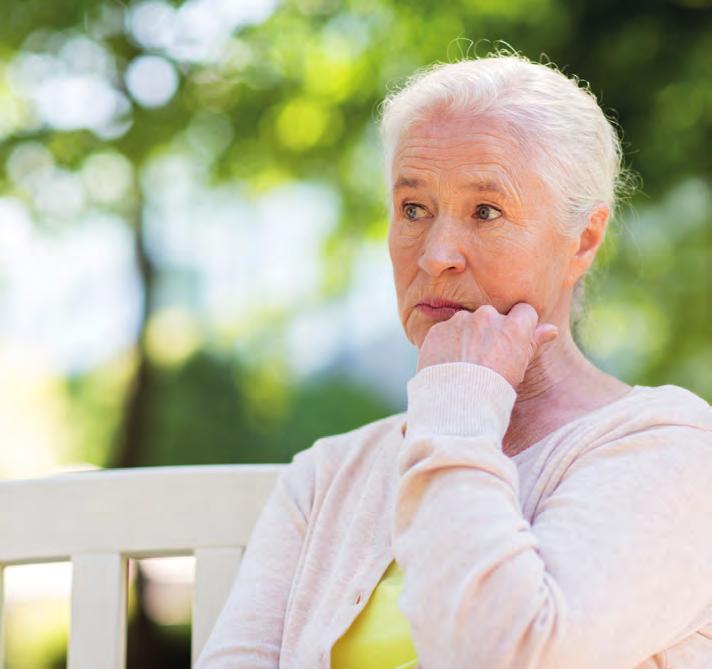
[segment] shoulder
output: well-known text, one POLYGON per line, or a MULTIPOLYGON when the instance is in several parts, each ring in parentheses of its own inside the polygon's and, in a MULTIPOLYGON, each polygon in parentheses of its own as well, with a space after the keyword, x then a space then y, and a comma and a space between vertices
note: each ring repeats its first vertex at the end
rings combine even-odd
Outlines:
POLYGON ((660 386, 636 386, 624 397, 566 425, 540 444, 531 470, 536 479, 541 498, 546 498, 566 479, 580 480, 576 474, 591 478, 593 472, 603 472, 609 479, 617 476, 634 477, 649 474, 666 477, 684 469, 689 477, 712 480, 712 407, 702 398, 689 390, 676 385, 669 384, 660 386))
POLYGON ((585 439, 570 455, 579 467, 594 464, 612 466, 631 467, 641 472, 643 468, 673 471, 684 468, 694 477, 693 469, 698 474, 712 475, 712 408, 706 400, 687 389, 673 384, 658 386, 636 386, 627 397, 602 410, 590 433, 591 439, 585 439))
POLYGON ((712 496, 708 493, 712 476, 712 407, 702 398, 679 386, 667 385, 655 387, 638 386, 626 397, 599 411, 588 421, 583 421, 541 456, 539 495, 533 498, 530 516, 534 517, 567 499, 575 499, 579 505, 602 505, 601 498, 623 497, 626 505, 618 510, 639 510, 642 515, 646 511, 660 518, 674 518, 676 523, 687 523, 697 526, 708 523, 712 513, 712 496))
POLYGON ((627 432, 636 432, 685 437, 689 440, 708 446, 708 452, 712 455, 712 408, 706 400, 686 388, 671 384, 659 386, 636 386, 632 397, 633 405, 624 422, 624 426, 627 432))
POLYGON ((672 424, 696 424, 702 429, 712 430, 712 406, 704 399, 686 388, 672 384, 657 386, 635 386, 635 398, 653 423, 661 423, 668 422, 672 424))
POLYGON ((590 433, 594 440, 603 442, 617 439, 626 435, 636 434, 663 429, 682 428, 696 430, 708 434, 712 439, 712 408, 706 400, 687 389, 672 384, 657 386, 646 386, 636 385, 627 396, 591 413, 590 421, 582 421, 594 428, 590 433))

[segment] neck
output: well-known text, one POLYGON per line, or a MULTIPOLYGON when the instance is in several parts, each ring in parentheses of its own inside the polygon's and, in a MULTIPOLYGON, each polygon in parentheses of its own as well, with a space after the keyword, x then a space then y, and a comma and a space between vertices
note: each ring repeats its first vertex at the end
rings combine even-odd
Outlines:
POLYGON ((517 396, 503 444, 504 452, 510 455, 518 453, 567 422, 622 395, 629 389, 627 385, 605 373, 587 360, 574 341, 568 326, 559 325, 560 333, 555 340, 541 349, 530 364, 522 381, 516 389, 517 396))
POLYGON ((567 292, 563 292, 553 310, 543 315, 540 322, 554 323, 559 328, 559 335, 551 342, 542 347, 531 361, 522 381, 516 389, 517 397, 513 413, 513 419, 520 415, 526 416, 539 411, 543 405, 552 408, 551 403, 554 398, 579 397, 581 392, 593 380, 597 386, 603 377, 611 378, 592 364, 582 353, 572 337, 570 323, 570 310, 573 292, 573 288, 569 288, 567 292))
POLYGON ((582 403, 581 392, 586 393, 586 388, 596 373, 601 374, 583 355, 571 336, 570 328, 559 326, 559 337, 543 348, 530 364, 521 383, 516 388, 517 396, 502 444, 504 452, 510 456, 525 450, 565 422, 573 407, 582 403))
POLYGON ((560 326, 560 334, 554 341, 542 348, 531 362, 522 381, 517 388, 517 398, 516 403, 520 410, 524 407, 551 396, 552 392, 559 392, 561 388, 594 371, 598 371, 583 355, 574 341, 569 328, 560 326))

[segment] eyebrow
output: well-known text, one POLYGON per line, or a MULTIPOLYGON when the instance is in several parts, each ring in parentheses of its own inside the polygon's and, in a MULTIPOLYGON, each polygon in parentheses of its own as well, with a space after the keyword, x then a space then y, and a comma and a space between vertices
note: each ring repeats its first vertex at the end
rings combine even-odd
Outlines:
MULTIPOLYGON (((476 181, 468 182, 465 187, 481 192, 493 192, 498 193, 503 196, 507 196, 505 189, 496 182, 491 180, 478 180, 476 181)), ((404 188, 416 188, 425 185, 425 182, 419 179, 400 176, 395 183, 393 189, 395 191, 404 188)))

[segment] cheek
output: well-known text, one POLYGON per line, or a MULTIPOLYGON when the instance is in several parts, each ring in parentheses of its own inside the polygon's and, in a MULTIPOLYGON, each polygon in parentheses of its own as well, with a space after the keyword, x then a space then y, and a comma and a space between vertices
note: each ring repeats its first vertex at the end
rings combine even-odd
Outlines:
POLYGON ((496 282, 501 285, 507 285, 516 277, 526 273, 529 263, 529 247, 522 235, 496 232, 482 237, 470 245, 472 261, 475 273, 486 283, 496 282))
POLYGON ((396 220, 391 222, 389 226, 388 243, 393 252, 397 252, 401 254, 415 254, 422 245, 427 228, 425 224, 421 223, 415 223, 407 224, 400 220, 396 220))
POLYGON ((393 269, 394 278, 399 289, 410 280, 411 275, 417 273, 417 261, 419 253, 420 245, 417 239, 410 235, 404 236, 399 230, 396 224, 389 229, 388 242, 389 253, 393 269))
POLYGON ((558 254, 551 250, 556 248, 553 241, 535 237, 520 230, 515 234, 493 235, 479 244, 473 255, 474 273, 478 282, 491 298, 499 298, 503 303, 512 304, 520 300, 530 301, 541 306, 549 300, 550 295, 561 283, 561 260, 558 254))

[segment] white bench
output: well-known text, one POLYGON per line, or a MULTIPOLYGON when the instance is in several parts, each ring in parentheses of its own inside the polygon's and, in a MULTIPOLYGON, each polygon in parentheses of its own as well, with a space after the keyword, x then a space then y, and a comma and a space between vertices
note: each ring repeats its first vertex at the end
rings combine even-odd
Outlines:
POLYGON ((195 578, 192 611, 192 660, 194 664, 226 599, 254 525, 284 464, 246 464, 139 468, 76 472, 37 479, 0 482, 0 668, 3 664, 3 566, 70 560, 72 575, 68 669, 124 669, 126 660, 127 562, 129 558, 195 555, 195 578))

